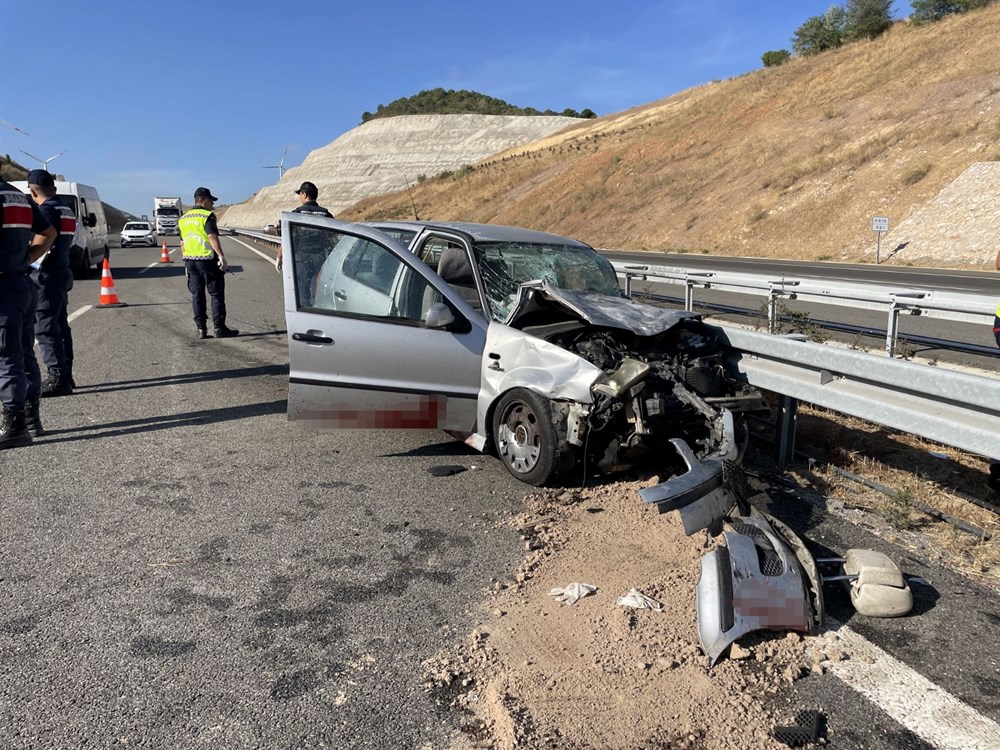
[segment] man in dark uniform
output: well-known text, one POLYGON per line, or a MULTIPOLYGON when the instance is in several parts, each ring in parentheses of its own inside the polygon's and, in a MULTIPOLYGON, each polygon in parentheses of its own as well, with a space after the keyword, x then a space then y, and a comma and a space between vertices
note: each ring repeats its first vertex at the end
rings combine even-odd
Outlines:
POLYGON ((222 251, 216 218, 212 210, 217 199, 206 187, 198 187, 194 194, 195 207, 183 215, 178 222, 181 238, 188 288, 192 296, 193 313, 199 339, 208 338, 207 327, 206 289, 211 297, 215 338, 224 338, 237 336, 239 332, 226 326, 225 275, 228 265, 222 251))
POLYGON ((31 425, 41 426, 38 417, 38 402, 41 386, 39 369, 34 354, 34 316, 35 288, 29 277, 30 265, 49 251, 56 237, 56 230, 49 225, 37 207, 22 193, 7 182, 0 180, 0 403, 2 407, 2 420, 0 424, 0 450, 30 444, 32 439, 31 425))
MULTIPOLYGON (((332 218, 336 218, 328 210, 317 203, 318 195, 318 189, 312 182, 304 181, 295 193, 299 197, 300 205, 292 211, 296 213, 315 214, 332 218)), ((280 243, 279 245, 275 265, 279 272, 282 268, 282 249, 280 243)))
POLYGON ((27 179, 30 195, 47 221, 58 233, 56 242, 30 275, 37 289, 37 302, 35 316, 35 335, 41 355, 42 363, 47 370, 47 376, 42 385, 41 397, 69 396, 73 390, 72 369, 73 352, 72 338, 67 316, 68 294, 73 284, 70 262, 70 250, 76 230, 76 219, 72 209, 57 200, 54 177, 45 169, 37 169, 30 172, 27 179))

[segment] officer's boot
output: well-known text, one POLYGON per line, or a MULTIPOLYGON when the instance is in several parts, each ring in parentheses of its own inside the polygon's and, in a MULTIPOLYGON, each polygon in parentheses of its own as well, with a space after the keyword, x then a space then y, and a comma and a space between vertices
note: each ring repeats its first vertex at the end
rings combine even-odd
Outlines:
POLYGON ((41 396, 45 398, 71 395, 73 390, 67 379, 56 377, 50 374, 42 384, 41 389, 41 396))
POLYGON ((234 329, 228 328, 225 323, 225 319, 215 324, 214 334, 216 338, 221 338, 234 337, 239 335, 239 331, 234 329))
POLYGON ((27 401, 25 409, 25 425, 27 430, 32 437, 39 437, 45 434, 40 417, 40 401, 27 401))
POLYGON ((4 407, 0 424, 0 450, 10 448, 26 446, 32 442, 32 438, 26 427, 24 408, 4 407))

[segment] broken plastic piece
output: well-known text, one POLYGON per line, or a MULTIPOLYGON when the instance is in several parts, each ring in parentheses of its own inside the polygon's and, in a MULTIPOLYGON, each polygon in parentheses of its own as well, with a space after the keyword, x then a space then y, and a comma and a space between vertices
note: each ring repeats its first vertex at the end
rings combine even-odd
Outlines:
POLYGON ((617 599, 617 605, 622 606, 640 609, 648 608, 658 612, 662 611, 662 604, 653 599, 632 588, 626 595, 617 599))
POLYGON ((908 613, 912 607, 912 593, 901 571, 886 555, 872 550, 858 549, 850 549, 845 552, 843 567, 845 575, 854 578, 848 582, 851 602, 859 614, 875 617, 896 617, 908 613))
POLYGON ((759 630, 781 630, 810 631, 814 621, 808 582, 793 551, 768 522, 770 518, 762 514, 734 518, 723 535, 726 545, 714 549, 701 558, 701 576, 696 588, 698 631, 700 643, 709 660, 709 666, 713 665, 730 645, 744 635, 759 630))
POLYGON ((817 743, 824 733, 825 716, 817 711, 810 710, 800 712, 796 718, 796 724, 792 726, 775 727, 773 735, 776 740, 791 747, 800 747, 812 743, 817 743))
POLYGON ((589 584, 574 582, 567 585, 561 588, 557 587, 550 590, 549 596, 554 596, 557 602, 563 602, 569 604, 573 604, 580 599, 597 591, 597 587, 589 584))

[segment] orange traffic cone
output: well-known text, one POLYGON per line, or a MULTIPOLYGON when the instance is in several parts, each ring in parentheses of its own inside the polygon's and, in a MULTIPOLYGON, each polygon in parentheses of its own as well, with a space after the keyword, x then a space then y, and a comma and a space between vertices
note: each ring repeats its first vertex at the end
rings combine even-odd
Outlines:
POLYGON ((162 246, 162 250, 160 262, 163 263, 171 263, 172 261, 168 252, 167 248, 167 244, 164 239, 162 246))
POLYGON ((118 295, 115 288, 110 269, 109 261, 106 257, 103 264, 99 307, 116 307, 125 306, 125 303, 120 302, 118 295))

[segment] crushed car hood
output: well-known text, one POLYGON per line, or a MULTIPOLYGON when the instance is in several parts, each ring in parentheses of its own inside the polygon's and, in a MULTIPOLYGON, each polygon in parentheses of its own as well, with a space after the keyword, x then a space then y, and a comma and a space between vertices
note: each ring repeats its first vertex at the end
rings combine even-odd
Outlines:
POLYGON ((522 284, 510 313, 504 323, 515 328, 521 328, 520 324, 546 308, 560 307, 572 316, 595 326, 626 330, 641 336, 654 336, 670 329, 686 318, 699 317, 696 313, 665 309, 645 304, 626 297, 615 297, 594 292, 574 291, 558 288, 544 280, 522 284))

